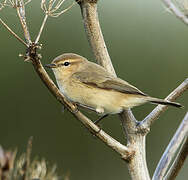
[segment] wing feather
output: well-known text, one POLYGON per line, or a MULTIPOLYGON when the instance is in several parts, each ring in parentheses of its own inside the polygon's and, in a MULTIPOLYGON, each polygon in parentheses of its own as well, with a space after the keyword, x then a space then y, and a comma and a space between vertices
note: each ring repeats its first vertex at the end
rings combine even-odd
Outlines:
MULTIPOLYGON (((73 78, 82 82, 88 85, 94 86, 98 88, 106 89, 111 90, 115 90, 123 93, 130 94, 136 94, 140 95, 147 96, 147 95, 138 89, 127 82, 119 78, 114 77, 103 68, 100 66, 98 65, 94 68, 97 68, 98 71, 88 71, 77 72, 73 74, 73 78)), ((90 68, 89 68, 90 70, 92 69, 90 68)), ((92 66, 93 68, 93 63, 92 66)))

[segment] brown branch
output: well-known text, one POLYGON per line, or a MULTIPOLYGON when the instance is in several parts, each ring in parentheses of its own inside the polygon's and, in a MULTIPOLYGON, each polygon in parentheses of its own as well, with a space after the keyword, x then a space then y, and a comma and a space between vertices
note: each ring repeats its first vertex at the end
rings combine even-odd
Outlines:
MULTIPOLYGON (((158 105, 144 120, 140 123, 139 128, 144 129, 149 129, 151 126, 164 111, 167 110, 168 106, 160 105, 158 105)), ((164 99, 171 101, 175 100, 177 98, 187 90, 188 90, 188 78, 186 79, 173 91, 164 99)))
POLYGON ((180 148, 180 152, 179 152, 177 157, 171 167, 169 171, 165 177, 164 179, 167 180, 175 180, 175 179, 177 176, 182 167, 183 166, 186 159, 188 155, 188 138, 186 138, 185 141, 184 145, 183 143, 181 150, 180 148))
POLYGON ((187 140, 188 132, 188 111, 187 113, 182 121, 180 125, 170 142, 162 156, 158 164, 153 176, 152 180, 160 180, 164 179, 165 174, 167 173, 167 169, 168 169, 170 163, 175 155, 177 151, 186 137, 187 140))

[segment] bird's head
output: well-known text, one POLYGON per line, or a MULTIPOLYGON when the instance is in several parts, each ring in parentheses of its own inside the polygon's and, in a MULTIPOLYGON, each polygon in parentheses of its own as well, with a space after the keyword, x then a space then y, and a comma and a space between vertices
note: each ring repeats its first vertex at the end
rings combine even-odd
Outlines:
POLYGON ((53 60, 51 64, 44 65, 47 67, 52 69, 56 77, 56 79, 60 79, 68 77, 74 73, 82 69, 85 63, 87 63, 87 59, 79 55, 71 53, 66 53, 57 57, 53 60))

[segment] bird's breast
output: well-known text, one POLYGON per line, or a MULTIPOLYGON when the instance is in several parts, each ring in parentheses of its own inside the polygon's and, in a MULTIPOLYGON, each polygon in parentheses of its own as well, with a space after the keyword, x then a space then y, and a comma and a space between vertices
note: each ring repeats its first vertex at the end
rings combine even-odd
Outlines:
POLYGON ((103 89, 88 85, 85 84, 77 81, 72 81, 68 80, 70 81, 65 81, 61 83, 58 83, 60 90, 67 98, 73 102, 82 104, 86 106, 90 107, 93 109, 104 109, 104 114, 114 114, 119 113, 124 109, 129 108, 134 106, 138 103, 142 103, 140 99, 141 98, 137 98, 133 95, 127 94, 112 90, 103 89))

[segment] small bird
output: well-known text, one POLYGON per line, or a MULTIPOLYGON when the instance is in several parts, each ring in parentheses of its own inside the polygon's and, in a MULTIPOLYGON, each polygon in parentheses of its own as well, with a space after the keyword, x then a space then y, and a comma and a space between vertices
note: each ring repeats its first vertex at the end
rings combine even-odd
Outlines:
POLYGON ((72 102, 88 108, 95 111, 100 114, 103 115, 101 119, 109 114, 114 114, 121 113, 122 111, 148 102, 156 104, 169 105, 177 107, 182 107, 182 105, 178 103, 160 99, 152 97, 144 93, 132 85, 125 81, 119 78, 115 77, 104 69, 103 67, 99 65, 89 61, 85 58, 79 55, 71 53, 66 53, 57 57, 53 60, 51 64, 47 64, 45 67, 52 68, 60 91, 64 94, 67 99, 72 102))

